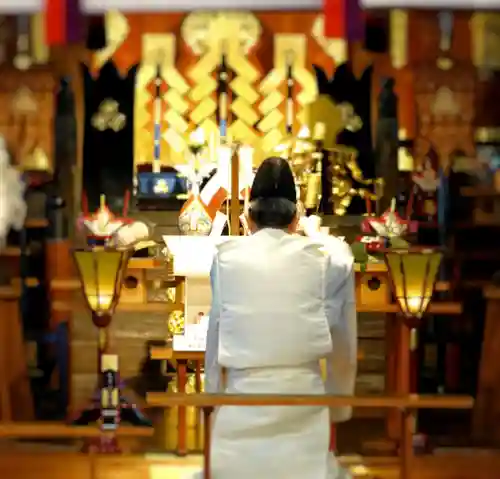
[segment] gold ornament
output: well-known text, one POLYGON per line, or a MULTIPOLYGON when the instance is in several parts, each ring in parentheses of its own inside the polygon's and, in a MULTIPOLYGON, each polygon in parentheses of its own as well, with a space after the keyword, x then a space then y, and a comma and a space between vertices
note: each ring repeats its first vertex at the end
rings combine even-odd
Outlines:
POLYGON ((169 315, 167 322, 167 327, 170 338, 176 335, 180 335, 184 334, 185 323, 184 312, 179 310, 175 310, 177 311, 172 311, 169 315))
POLYGON ((351 203, 354 196, 359 196, 369 201, 375 201, 381 196, 380 188, 383 184, 383 179, 365 180, 357 162, 357 151, 353 148, 335 144, 337 136, 342 130, 357 131, 363 126, 361 118, 356 114, 352 105, 346 102, 337 104, 327 95, 320 95, 310 108, 310 125, 321 125, 321 136, 324 141, 324 148, 328 153, 332 183, 331 197, 334 213, 340 216, 344 215, 351 203), (367 188, 354 188, 354 181, 363 186, 370 186, 375 188, 375 194, 367 188))
POLYGON ((319 15, 316 19, 312 27, 311 36, 328 56, 333 60, 336 65, 340 65, 348 60, 348 54, 347 41, 343 38, 333 38, 325 36, 324 29, 325 31, 325 20, 324 15, 319 15))
POLYGON ((309 128, 305 125, 299 132, 297 136, 289 138, 283 143, 277 147, 275 151, 288 159, 293 173, 297 190, 298 206, 305 214, 305 209, 318 208, 321 197, 321 162, 323 155, 316 151, 316 146, 311 138, 309 128))
POLYGON ((52 173, 52 167, 49 159, 47 155, 44 150, 40 147, 35 147, 32 152, 22 161, 21 166, 21 170, 25 171, 36 172, 52 173))
POLYGON ((170 303, 175 304, 176 300, 176 289, 174 288, 167 288, 167 301, 170 303))
POLYGON ((347 209, 350 205, 354 196, 359 196, 369 201, 376 201, 380 196, 380 186, 383 186, 383 179, 365 179, 357 162, 357 151, 353 148, 340 145, 327 151, 329 152, 330 167, 332 174, 332 196, 333 208, 336 215, 342 216, 346 214, 347 209), (354 180, 363 186, 375 186, 375 194, 365 188, 354 188, 354 180))
POLYGON ((123 129, 126 124, 126 118, 124 114, 119 111, 119 106, 118 102, 112 99, 105 99, 100 104, 96 113, 91 117, 91 123, 93 127, 101 132, 110 129, 117 132, 123 129))
POLYGON ((346 130, 353 132, 359 131, 363 125, 361 118, 356 114, 353 106, 350 103, 344 102, 337 105, 341 113, 342 122, 346 130))

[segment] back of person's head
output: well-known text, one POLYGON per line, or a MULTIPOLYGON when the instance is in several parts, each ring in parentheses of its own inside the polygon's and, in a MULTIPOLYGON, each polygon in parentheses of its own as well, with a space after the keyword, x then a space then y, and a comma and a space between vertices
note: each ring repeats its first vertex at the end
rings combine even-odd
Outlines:
POLYGON ((248 214, 250 219, 255 225, 257 229, 268 228, 284 229, 290 226, 296 219, 297 214, 296 197, 296 189, 292 171, 288 162, 284 159, 276 157, 272 157, 267 159, 261 164, 256 173, 252 186, 250 196, 250 202, 248 214))

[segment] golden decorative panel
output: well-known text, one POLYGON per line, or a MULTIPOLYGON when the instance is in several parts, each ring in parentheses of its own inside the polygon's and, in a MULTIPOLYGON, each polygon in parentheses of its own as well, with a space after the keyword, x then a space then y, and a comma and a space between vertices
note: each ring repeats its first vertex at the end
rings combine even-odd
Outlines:
POLYGON ((194 54, 199 56, 198 62, 189 70, 188 75, 194 86, 189 95, 191 101, 196 104, 190 115, 190 119, 196 126, 200 126, 208 133, 219 131, 215 116, 218 106, 214 98, 218 83, 213 77, 224 55, 228 67, 235 77, 229 82, 229 88, 237 95, 237 99, 228 105, 229 109, 234 114, 234 119, 229 126, 228 133, 234 140, 254 144, 257 136, 252 126, 260 119, 253 107, 259 97, 253 85, 260 78, 260 73, 246 57, 260 38, 261 28, 257 19, 251 13, 224 12, 222 13, 193 13, 186 18, 182 26, 182 37, 194 54))
MULTIPOLYGON (((325 39, 321 36, 322 22, 318 23, 316 43, 305 34, 271 34, 262 38, 262 27, 256 15, 246 12, 197 12, 186 15, 180 24, 180 33, 160 33, 160 31, 176 31, 171 27, 149 33, 146 28, 141 26, 141 65, 137 73, 134 112, 134 164, 151 163, 155 154, 159 156, 161 166, 185 163, 188 134, 199 126, 203 129, 206 139, 219 132, 221 119, 228 121, 226 134, 233 140, 254 146, 256 162, 273 151, 290 129, 295 133, 308 123, 309 105, 317 99, 316 79, 308 68, 313 60, 307 57, 310 50, 317 51, 321 48, 328 54, 334 50, 322 46, 325 39), (154 137, 154 124, 158 123, 161 110, 162 130, 161 141, 154 137), (265 42, 265 48, 254 53, 253 48, 265 42), (265 72, 261 72, 261 65, 269 65, 265 72), (268 58, 272 46, 274 57, 268 58), (224 92, 218 92, 219 85, 224 92)), ((126 18, 115 12, 105 15, 110 36, 107 48, 94 55, 94 63, 101 65, 112 56, 118 58, 115 52, 136 41, 128 38, 128 32, 138 22, 134 17, 126 18)), ((311 31, 313 17, 306 30, 311 31)))
POLYGON ((137 75, 134 111, 135 120, 134 125, 134 156, 136 165, 150 161, 152 157, 154 141, 153 134, 153 125, 154 121, 152 103, 154 99, 154 90, 152 86, 156 80, 161 81, 162 85, 162 104, 163 108, 161 145, 160 152, 160 163, 163 165, 182 162, 184 150, 186 146, 186 135, 188 124, 184 117, 189 109, 189 105, 185 97, 190 88, 175 66, 176 39, 174 34, 145 34, 142 38, 142 63, 137 75))
POLYGON ((307 63, 307 37, 303 35, 278 35, 274 36, 274 67, 263 80, 258 88, 263 98, 259 108, 263 117, 258 126, 263 135, 261 146, 265 152, 271 152, 278 146, 283 139, 285 133, 284 128, 285 115, 276 108, 283 107, 286 99, 284 92, 287 79, 287 69, 290 65, 293 79, 301 87, 301 91, 294 100, 294 105, 298 108, 296 119, 299 128, 308 124, 308 107, 318 96, 316 79, 306 67, 307 63))

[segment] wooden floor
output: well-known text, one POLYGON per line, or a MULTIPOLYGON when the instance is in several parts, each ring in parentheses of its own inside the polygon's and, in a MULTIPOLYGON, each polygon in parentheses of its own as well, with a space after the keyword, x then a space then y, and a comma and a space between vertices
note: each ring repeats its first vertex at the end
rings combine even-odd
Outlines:
MULTIPOLYGON (((7 479, 179 479, 188 479, 191 474, 199 470, 202 459, 198 456, 190 456, 183 459, 163 455, 137 456, 87 456, 82 454, 57 452, 38 452, 19 451, 12 453, 0 452, 0 477, 7 479)), ((500 455, 487 454, 477 456, 451 455, 416 459, 412 469, 411 479, 498 479, 500 475, 500 455)), ((398 479, 398 466, 383 459, 344 458, 342 462, 350 469, 354 477, 362 477, 366 479, 398 479)))

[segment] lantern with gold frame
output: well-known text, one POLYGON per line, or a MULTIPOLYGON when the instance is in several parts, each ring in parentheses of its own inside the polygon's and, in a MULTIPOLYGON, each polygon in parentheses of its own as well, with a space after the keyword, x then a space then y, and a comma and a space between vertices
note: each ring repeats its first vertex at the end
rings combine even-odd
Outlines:
MULTIPOLYGON (((123 282, 129 259, 133 250, 128 248, 119 249, 100 246, 96 246, 72 251, 81 282, 81 286, 84 299, 91 313, 93 325, 98 329, 98 363, 97 374, 101 379, 102 360, 103 356, 109 353, 109 329, 114 313, 119 301, 123 282)), ((92 399, 90 407, 85 409, 73 421, 78 424, 82 424, 98 421, 101 413, 100 406, 92 399)), ((150 422, 139 413, 134 404, 128 402, 120 397, 120 408, 125 408, 131 411, 137 424, 150 426, 150 422)), ((100 378, 96 387, 101 390, 100 378)))
POLYGON ((392 290, 404 322, 411 329, 410 350, 410 369, 411 373, 410 384, 410 392, 416 392, 416 382, 418 334, 417 329, 431 302, 439 270, 444 253, 438 249, 419 247, 410 247, 403 249, 392 249, 385 251, 385 260, 392 285, 392 290))

